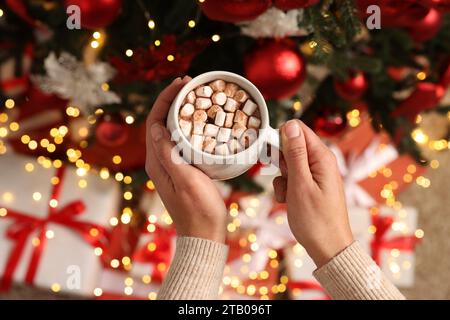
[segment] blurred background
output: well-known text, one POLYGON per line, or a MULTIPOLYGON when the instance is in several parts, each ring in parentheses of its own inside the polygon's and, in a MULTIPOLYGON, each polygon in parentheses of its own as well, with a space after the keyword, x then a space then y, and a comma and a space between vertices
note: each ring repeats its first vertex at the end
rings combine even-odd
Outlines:
MULTIPOLYGON (((206 71, 225 70, 241 74, 254 83, 264 95, 269 108, 272 126, 276 127, 291 118, 301 118, 330 146, 338 159, 345 186, 351 224, 355 237, 409 299, 450 299, 450 287, 447 273, 450 268, 449 132, 450 126, 450 0, 229 0, 170 1, 142 0, 1 0, 0 11, 0 298, 79 299, 154 299, 171 261, 176 235, 173 224, 145 170, 145 118, 159 92, 178 75, 195 76, 206 71)), ((315 267, 303 248, 295 242, 287 226, 285 206, 274 201, 270 176, 263 175, 264 164, 256 164, 250 171, 232 180, 217 183, 229 210, 228 239, 230 253, 220 294, 223 299, 329 299, 311 274, 315 267)))

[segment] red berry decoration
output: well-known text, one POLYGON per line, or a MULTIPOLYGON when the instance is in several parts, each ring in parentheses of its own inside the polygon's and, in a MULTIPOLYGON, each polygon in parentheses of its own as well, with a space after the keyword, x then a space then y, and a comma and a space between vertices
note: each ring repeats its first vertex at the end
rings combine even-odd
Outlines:
POLYGON ((117 17, 120 13, 122 8, 122 0, 66 0, 65 3, 66 7, 71 5, 75 5, 80 8, 81 16, 81 23, 82 27, 89 29, 96 29, 105 27, 112 23, 117 17))
POLYGON ((304 60, 297 48, 291 41, 269 41, 261 44, 256 47, 245 57, 244 66, 245 76, 259 88, 266 99, 281 99, 288 98, 297 93, 305 78, 306 65, 304 60))
POLYGON ((96 137, 100 144, 110 147, 116 147, 124 144, 127 140, 129 136, 129 126, 124 123, 118 123, 111 120, 103 121, 97 125, 95 135, 96 133, 96 137))
POLYGON ((278 8, 285 11, 293 9, 302 8, 308 7, 316 4, 320 1, 318 0, 274 0, 274 5, 278 8))
POLYGON ((200 4, 201 9, 208 18, 212 20, 227 22, 236 22, 249 21, 254 19, 266 11, 271 6, 272 2, 271 0, 229 0, 225 1, 221 0, 207 0, 200 4))
POLYGON ((332 137, 337 135, 341 133, 346 129, 347 123, 346 117, 343 113, 338 111, 334 108, 324 108, 324 111, 320 115, 315 118, 314 123, 314 131, 319 135, 325 137, 332 137))
POLYGON ((368 87, 368 82, 366 76, 361 72, 356 72, 350 76, 347 80, 342 81, 334 80, 334 87, 337 94, 341 97, 347 100, 356 100, 363 96, 366 91, 368 87))

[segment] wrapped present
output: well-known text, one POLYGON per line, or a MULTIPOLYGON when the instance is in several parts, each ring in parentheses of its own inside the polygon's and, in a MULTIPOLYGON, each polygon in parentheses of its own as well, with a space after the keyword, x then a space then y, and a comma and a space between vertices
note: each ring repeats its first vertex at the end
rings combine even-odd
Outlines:
POLYGON ((9 153, 0 157, 0 166, 2 173, 0 184, 0 235, 3 239, 0 243, 0 272, 2 289, 8 289, 13 282, 31 284, 41 287, 77 295, 92 295, 102 268, 101 254, 107 249, 109 237, 109 220, 116 215, 119 209, 120 189, 117 183, 111 180, 104 180, 93 174, 83 172, 81 178, 77 173, 75 168, 67 168, 58 165, 57 169, 53 168, 49 159, 49 166, 39 164, 29 157, 9 153))
POLYGON ((343 178, 345 188, 346 198, 348 206, 354 206, 369 207, 381 203, 395 199, 395 196, 406 188, 408 184, 425 172, 425 169, 419 165, 408 155, 399 155, 395 147, 391 144, 383 143, 383 136, 375 136, 361 153, 354 153, 350 152, 346 157, 337 144, 329 147, 336 156, 339 169, 343 178))
POLYGON ((327 300, 329 298, 325 291, 315 279, 312 272, 316 269, 316 267, 312 259, 308 255, 305 249, 300 244, 296 244, 293 246, 289 247, 284 250, 286 272, 288 279, 287 286, 289 290, 289 295, 291 299, 300 300, 327 300))
POLYGON ((286 206, 275 203, 271 194, 264 194, 258 195, 242 193, 232 193, 227 202, 230 208, 230 215, 232 219, 228 226, 229 234, 226 242, 230 246, 228 261, 224 273, 222 298, 227 299, 253 299, 258 298, 265 299, 272 298, 275 293, 286 290, 285 284, 279 282, 279 251, 294 240, 287 223, 286 206))
POLYGON ((127 272, 115 271, 106 269, 102 271, 98 287, 94 291, 97 300, 103 300, 156 300, 160 287, 160 283, 146 283, 135 281, 127 272))
POLYGON ((132 256, 132 260, 133 266, 130 274, 135 278, 141 279, 145 283, 155 282, 161 284, 167 271, 174 254, 176 241, 175 230, 173 227, 164 228, 154 222, 148 222, 145 226, 140 236, 135 250, 132 256))
POLYGON ((400 287, 410 287, 414 284, 415 248, 419 240, 423 235, 421 230, 417 230, 417 220, 418 214, 416 209, 412 207, 406 207, 399 210, 395 210, 387 206, 383 206, 379 208, 372 208, 371 212, 373 237, 370 244, 371 246, 372 257, 389 279, 396 285, 400 287))

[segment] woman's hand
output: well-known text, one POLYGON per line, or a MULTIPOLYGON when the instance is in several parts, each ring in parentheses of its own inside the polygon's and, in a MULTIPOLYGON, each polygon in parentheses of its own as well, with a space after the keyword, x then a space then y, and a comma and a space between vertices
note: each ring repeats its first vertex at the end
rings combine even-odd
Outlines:
POLYGON ((315 134, 312 130, 299 120, 289 120, 281 129, 282 150, 284 158, 280 164, 282 176, 275 178, 273 182, 277 200, 281 202, 287 201, 288 209, 288 219, 291 230, 299 243, 303 245, 318 267, 323 265, 353 242, 353 237, 349 225, 343 186, 334 155, 315 134))
POLYGON ((176 151, 172 153, 174 146, 170 139, 170 134, 165 126, 165 120, 171 104, 178 92, 191 78, 187 76, 182 79, 177 77, 168 87, 163 90, 155 102, 147 121, 147 149, 146 172, 153 181, 159 194, 175 224, 178 235, 202 238, 219 242, 224 242, 226 226, 226 209, 223 201, 216 187, 208 176, 198 169, 184 162, 176 151))

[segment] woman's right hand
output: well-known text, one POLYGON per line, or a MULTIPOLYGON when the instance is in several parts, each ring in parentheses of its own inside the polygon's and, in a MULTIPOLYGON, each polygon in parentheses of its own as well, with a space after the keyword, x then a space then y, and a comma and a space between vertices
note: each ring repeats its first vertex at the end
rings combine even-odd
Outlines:
POLYGON ((282 150, 283 156, 281 163, 282 176, 275 178, 273 182, 276 197, 279 202, 287 202, 289 225, 298 242, 303 246, 319 268, 325 264, 354 241, 349 224, 343 187, 336 160, 333 154, 312 130, 299 120, 289 120, 281 129, 282 150))

